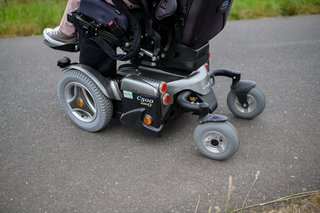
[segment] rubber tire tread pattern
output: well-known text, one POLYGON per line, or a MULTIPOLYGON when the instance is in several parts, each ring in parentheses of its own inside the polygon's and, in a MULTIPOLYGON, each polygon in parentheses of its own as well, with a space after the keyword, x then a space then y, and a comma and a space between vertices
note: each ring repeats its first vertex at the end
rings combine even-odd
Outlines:
POLYGON ((236 116, 242 119, 249 119, 247 120, 253 119, 258 116, 264 111, 266 104, 266 100, 264 95, 258 88, 254 87, 247 93, 249 94, 255 98, 256 103, 256 107, 253 111, 249 113, 245 113, 241 112, 236 108, 235 103, 237 99, 236 95, 231 91, 229 93, 227 97, 227 104, 230 111, 236 116))
POLYGON ((111 121, 113 113, 113 105, 111 100, 105 96, 95 83, 85 74, 77 70, 70 70, 63 73, 59 80, 58 85, 58 95, 61 107, 63 108, 66 117, 70 120, 78 127, 87 131, 92 132, 97 132, 101 130, 107 126, 111 121), (61 86, 64 83, 65 86, 71 82, 76 82, 80 83, 88 89, 92 95, 97 106, 97 114, 95 120, 89 124, 82 121, 75 117, 70 110, 65 102, 64 92, 66 87, 61 88, 61 86), (93 122, 97 124, 92 125, 93 122), (67 81, 67 83, 64 82, 67 81))
POLYGON ((210 122, 202 124, 199 124, 195 130, 194 135, 194 140, 196 144, 198 151, 205 156, 212 159, 221 161, 226 160, 230 158, 236 153, 238 149, 240 144, 237 130, 236 129, 230 122, 226 121, 224 122, 210 122), (227 149, 225 152, 217 154, 218 153, 213 153, 209 152, 206 148, 205 149, 202 143, 202 136, 209 131, 216 131, 224 135, 226 138, 228 145, 227 149))

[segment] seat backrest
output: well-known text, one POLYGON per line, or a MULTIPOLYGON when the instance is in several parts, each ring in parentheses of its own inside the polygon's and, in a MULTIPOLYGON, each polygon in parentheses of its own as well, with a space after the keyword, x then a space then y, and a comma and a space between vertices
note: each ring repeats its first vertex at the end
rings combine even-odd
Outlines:
POLYGON ((182 16, 183 22, 181 43, 191 47, 198 48, 204 45, 211 39, 217 35, 224 27, 229 14, 230 9, 232 4, 232 0, 179 0, 178 5, 178 11, 182 11, 182 16))

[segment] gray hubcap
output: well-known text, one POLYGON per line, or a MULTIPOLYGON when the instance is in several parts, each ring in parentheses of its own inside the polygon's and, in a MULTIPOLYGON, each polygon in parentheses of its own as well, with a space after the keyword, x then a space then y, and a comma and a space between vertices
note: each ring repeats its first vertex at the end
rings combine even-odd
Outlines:
POLYGON ((239 99, 236 99, 235 104, 236 109, 241 112, 244 113, 250 113, 255 110, 256 106, 256 99, 252 96, 248 94, 247 96, 247 100, 248 104, 249 104, 247 108, 242 107, 242 106, 238 100, 239 99))
POLYGON ((206 133, 205 133, 202 138, 202 143, 207 150, 212 153, 216 153, 217 154, 225 152, 228 146, 228 144, 225 136, 222 134, 216 131, 210 131, 206 133))
POLYGON ((86 87, 81 84, 77 82, 70 82, 65 88, 65 100, 67 104, 67 105, 73 114, 74 115, 80 120, 84 122, 92 122, 96 117, 97 112, 96 108, 96 104, 91 93, 86 89, 86 87))

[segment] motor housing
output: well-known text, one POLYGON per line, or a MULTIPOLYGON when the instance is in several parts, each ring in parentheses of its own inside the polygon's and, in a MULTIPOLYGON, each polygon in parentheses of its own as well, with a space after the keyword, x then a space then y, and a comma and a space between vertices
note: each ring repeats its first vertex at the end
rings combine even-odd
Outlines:
MULTIPOLYGON (((124 77, 121 83, 122 99, 122 108, 123 116, 127 116, 131 113, 137 113, 136 109, 140 109, 141 115, 136 119, 140 120, 135 122, 141 122, 144 126, 143 120, 144 116, 148 116, 153 120, 150 126, 158 128, 163 124, 161 123, 162 117, 162 104, 161 100, 162 95, 159 91, 159 87, 161 83, 161 81, 156 80, 141 76, 135 75, 129 75, 124 77)), ((132 124, 127 124, 132 126, 133 121, 122 119, 125 123, 129 122, 132 124)))

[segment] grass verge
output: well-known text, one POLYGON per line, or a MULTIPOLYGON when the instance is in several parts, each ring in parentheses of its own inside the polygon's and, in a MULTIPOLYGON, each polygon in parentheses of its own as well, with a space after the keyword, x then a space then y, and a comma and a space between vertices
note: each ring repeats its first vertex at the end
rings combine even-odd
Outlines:
POLYGON ((255 213, 259 212, 268 213, 295 213, 306 212, 311 213, 320 212, 320 192, 318 189, 317 191, 303 192, 279 198, 275 200, 263 203, 253 205, 230 211, 230 213, 235 213, 240 212, 244 213, 246 212, 255 213))
POLYGON ((316 14, 320 13, 320 0, 234 0, 232 11, 231 9, 230 19, 248 19, 264 17, 285 16, 301 15, 310 14, 316 14))
POLYGON ((50 26, 55 26, 59 24, 59 21, 62 15, 67 1, 65 0, 0 0, 0 36, 2 37, 23 36, 37 34, 41 33, 45 27, 50 26))
MULTIPOLYGON (((62 15, 67 1, 65 0, 0 0, 0 37, 25 36, 27 35, 40 34, 44 28, 49 26, 52 27, 57 26, 60 21, 62 15)), ((308 14, 315 14, 320 13, 320 0, 243 0, 234 0, 233 7, 230 15, 230 19, 247 19, 263 17, 284 16, 308 14)))
MULTIPOLYGON (((262 203, 251 205, 246 205, 247 200, 252 190, 260 175, 260 171, 258 170, 255 176, 255 178, 247 194, 241 207, 236 207, 239 205, 231 205, 230 207, 231 194, 233 186, 232 183, 232 176, 229 176, 228 192, 227 195, 225 207, 223 213, 260 213, 258 212, 267 213, 312 213, 316 213, 320 212, 320 190, 302 192, 278 198, 278 199, 262 203)), ((222 213, 221 208, 218 206, 213 207, 211 205, 208 210, 208 213, 222 213)), ((197 210, 199 206, 200 196, 199 197, 198 202, 196 206, 195 213, 198 213, 197 210)))

